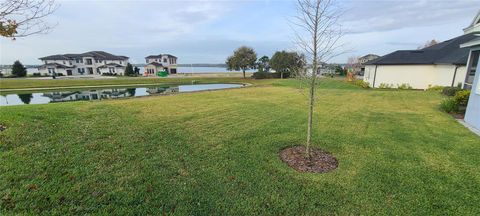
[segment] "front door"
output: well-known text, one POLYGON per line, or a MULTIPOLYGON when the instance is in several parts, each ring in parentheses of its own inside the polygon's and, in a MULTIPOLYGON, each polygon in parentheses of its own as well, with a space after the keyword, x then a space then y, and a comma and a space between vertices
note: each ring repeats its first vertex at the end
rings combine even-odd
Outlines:
POLYGON ((72 70, 67 70, 67 75, 71 76, 72 74, 73 76, 72 71, 72 70))

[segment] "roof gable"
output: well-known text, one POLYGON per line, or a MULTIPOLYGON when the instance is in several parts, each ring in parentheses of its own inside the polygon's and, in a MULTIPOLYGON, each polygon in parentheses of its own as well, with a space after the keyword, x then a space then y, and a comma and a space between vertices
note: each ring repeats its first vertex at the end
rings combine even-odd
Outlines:
POLYGON ((402 50, 391 53, 381 57, 375 60, 368 62, 368 64, 379 65, 394 65, 417 64, 448 64, 465 65, 468 59, 469 49, 467 48, 461 48, 460 45, 476 38, 476 35, 472 33, 460 36, 420 50, 402 50))
POLYGON ((464 29, 464 33, 466 34, 476 32, 480 32, 480 9, 477 14, 471 23, 468 27, 464 29))

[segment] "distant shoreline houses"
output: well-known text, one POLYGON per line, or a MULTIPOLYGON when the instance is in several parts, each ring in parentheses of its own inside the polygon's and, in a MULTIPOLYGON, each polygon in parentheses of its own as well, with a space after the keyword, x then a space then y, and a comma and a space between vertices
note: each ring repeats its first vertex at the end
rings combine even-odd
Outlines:
MULTIPOLYGON (((41 75, 50 75, 48 76, 57 75, 71 76, 92 75, 124 75, 126 67, 129 62, 129 57, 126 56, 116 55, 103 51, 91 51, 86 53, 76 54, 58 54, 39 58, 44 64, 38 67, 38 73, 41 75)), ((169 74, 177 74, 177 57, 169 54, 161 54, 159 55, 151 55, 146 57, 145 74, 147 76, 155 76, 158 71, 165 71, 169 74)))
POLYGON ((462 46, 461 45, 477 39, 480 32, 480 11, 474 19, 470 26, 464 29, 464 35, 440 43, 420 50, 399 50, 371 61, 367 62, 365 68, 364 81, 369 83, 371 87, 377 88, 383 85, 389 85, 394 86, 403 84, 407 84, 416 89, 426 89, 433 86, 459 86, 463 88, 470 89, 472 86, 475 74, 475 69, 478 63, 479 52, 462 46))
POLYGON ((65 54, 53 55, 39 58, 44 64, 38 68, 40 74, 45 75, 61 74, 66 76, 79 75, 93 75, 114 74, 123 75, 128 62, 129 58, 125 56, 118 56, 102 51, 92 51, 80 54, 65 54))

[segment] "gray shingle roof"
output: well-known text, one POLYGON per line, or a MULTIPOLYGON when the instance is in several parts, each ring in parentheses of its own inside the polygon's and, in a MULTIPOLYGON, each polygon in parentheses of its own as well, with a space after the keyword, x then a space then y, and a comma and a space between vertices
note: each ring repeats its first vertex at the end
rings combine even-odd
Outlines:
POLYGON ((102 51, 91 51, 86 53, 78 54, 60 54, 48 56, 40 58, 38 59, 43 60, 73 60, 84 57, 92 57, 99 60, 126 60, 129 58, 125 56, 119 56, 115 55, 102 51))
POLYGON ((171 58, 177 58, 177 57, 170 54, 160 54, 158 55, 150 55, 144 58, 147 58, 145 59, 154 58, 161 58, 163 56, 167 56, 171 58))
POLYGON ((469 50, 468 48, 460 48, 460 44, 462 44, 472 40, 477 37, 474 32, 469 34, 463 35, 443 42, 420 50, 400 50, 386 55, 379 58, 366 63, 372 65, 394 65, 417 64, 445 64, 466 65, 468 60, 469 50))

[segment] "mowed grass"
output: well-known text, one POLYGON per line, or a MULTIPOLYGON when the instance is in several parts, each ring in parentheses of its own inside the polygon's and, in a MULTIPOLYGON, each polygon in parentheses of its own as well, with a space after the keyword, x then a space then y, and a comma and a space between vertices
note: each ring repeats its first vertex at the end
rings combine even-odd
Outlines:
POLYGON ((442 97, 435 92, 365 90, 334 80, 325 80, 319 88, 314 127, 314 146, 332 152, 339 161, 339 169, 327 174, 298 173, 279 160, 278 153, 282 148, 304 144, 306 129, 306 97, 298 90, 292 87, 299 84, 292 80, 260 82, 249 88, 131 99, 5 107, 0 108, 0 121, 8 127, 0 136, 0 214, 39 214, 54 215, 77 214, 110 214, 229 215, 329 215, 333 214, 394 215, 480 215, 480 138, 459 124, 450 116, 437 109, 442 97))

